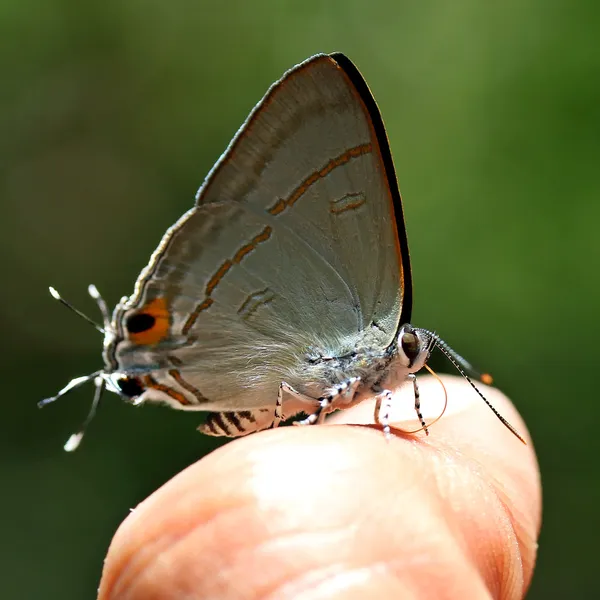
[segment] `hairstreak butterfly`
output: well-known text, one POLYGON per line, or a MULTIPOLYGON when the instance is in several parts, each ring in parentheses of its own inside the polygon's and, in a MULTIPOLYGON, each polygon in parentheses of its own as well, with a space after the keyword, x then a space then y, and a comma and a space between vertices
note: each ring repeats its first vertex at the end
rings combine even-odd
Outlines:
POLYGON ((104 369, 73 380, 55 396, 39 403, 43 405, 88 381, 95 380, 96 391, 90 415, 79 432, 71 437, 64 449, 76 449, 106 387, 136 404, 159 402, 177 409, 209 412, 201 431, 212 435, 239 436, 278 425, 283 420, 304 413, 303 425, 321 422, 327 413, 376 397, 376 419, 389 435, 389 411, 393 389, 405 381, 414 387, 416 413, 426 433, 427 427, 421 414, 415 373, 424 367, 435 347, 445 354, 510 431, 524 440, 481 394, 470 378, 487 381, 433 332, 410 325, 412 304, 411 269, 400 194, 385 130, 377 105, 358 69, 343 54, 315 55, 287 72, 269 90, 244 123, 197 193, 195 205, 169 228, 136 283, 133 294, 119 301, 111 316, 95 287, 89 287, 103 314, 104 369))

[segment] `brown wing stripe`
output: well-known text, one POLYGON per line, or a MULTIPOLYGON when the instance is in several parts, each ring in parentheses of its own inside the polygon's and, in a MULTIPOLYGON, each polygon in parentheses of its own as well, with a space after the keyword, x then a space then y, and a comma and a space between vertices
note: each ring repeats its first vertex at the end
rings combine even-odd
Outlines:
POLYGON ((174 369, 168 371, 170 376, 183 388, 195 396, 199 403, 204 403, 209 401, 199 390, 189 383, 185 381, 178 370, 174 369))
POLYGON ((266 225, 263 230, 251 239, 251 241, 241 247, 235 254, 233 258, 225 260, 214 274, 209 280, 205 289, 205 299, 197 305, 186 321, 182 329, 182 334, 186 335, 193 326, 201 312, 208 309, 215 301, 210 297, 223 278, 235 264, 239 264, 245 257, 258 247, 258 245, 268 240, 272 233, 272 228, 266 225))
POLYGON ((292 193, 287 199, 279 199, 274 205, 266 210, 272 215, 278 215, 288 208, 294 205, 299 198, 317 181, 325 177, 335 169, 349 162, 350 160, 372 152, 372 143, 365 143, 350 149, 330 161, 322 168, 310 174, 292 193))
POLYGON ((268 240, 272 232, 272 228, 270 226, 266 226, 261 233, 256 236, 247 244, 238 250, 234 256, 233 261, 235 264, 239 264, 244 257, 256 248, 259 244, 268 240))
POLYGON ((218 284, 225 275, 231 268, 233 265, 232 261, 226 260, 219 268, 210 280, 206 286, 205 291, 206 297, 210 297, 210 296, 218 284))
POLYGON ((168 358, 169 360, 174 366, 179 367, 183 365, 183 361, 176 356, 172 355, 169 355, 168 358))
POLYGON ((215 301, 211 298, 204 298, 206 299, 195 307, 194 311, 190 315, 187 320, 182 330, 183 335, 186 335, 193 325, 201 312, 209 308, 215 301))
POLYGON ((275 294, 272 293, 268 287, 264 289, 253 293, 248 296, 237 311, 237 312, 243 319, 247 319, 258 310, 260 306, 269 304, 271 302, 275 299, 275 294))
POLYGON ((336 200, 330 202, 330 213, 335 214, 339 214, 349 210, 355 209, 365 204, 366 200, 365 196, 363 192, 357 193, 350 193, 336 200))
POLYGON ((155 389, 164 393, 178 402, 183 405, 189 405, 190 403, 184 395, 169 387, 159 383, 150 375, 147 375, 142 378, 142 380, 145 386, 149 388, 155 389))
POLYGON ((268 293, 269 289, 268 286, 266 289, 260 290, 249 295, 244 301, 240 307, 237 312, 241 314, 247 311, 252 300, 263 297, 268 293))

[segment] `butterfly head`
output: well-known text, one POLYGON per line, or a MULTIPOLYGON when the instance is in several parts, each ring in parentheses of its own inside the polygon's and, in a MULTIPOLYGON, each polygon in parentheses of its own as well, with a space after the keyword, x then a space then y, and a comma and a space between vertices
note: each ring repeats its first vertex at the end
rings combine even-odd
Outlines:
POLYGON ((397 336, 395 352, 401 365, 411 373, 415 373, 424 367, 432 351, 435 344, 435 339, 429 331, 413 327, 411 324, 403 324, 400 329, 397 336))

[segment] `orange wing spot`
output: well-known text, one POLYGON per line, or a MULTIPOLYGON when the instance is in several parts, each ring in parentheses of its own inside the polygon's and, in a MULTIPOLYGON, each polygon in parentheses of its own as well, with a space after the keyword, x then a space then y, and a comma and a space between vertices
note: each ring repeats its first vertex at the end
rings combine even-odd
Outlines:
POLYGON ((372 152, 372 143, 367 143, 352 148, 335 158, 331 160, 322 168, 314 172, 305 179, 292 193, 287 200, 280 199, 266 211, 272 215, 277 215, 281 213, 286 209, 294 205, 305 192, 315 183, 320 179, 324 178, 336 168, 347 163, 352 159, 368 153, 372 152))
POLYGON ((200 403, 208 402, 208 398, 207 398, 195 387, 183 379, 179 371, 175 369, 171 369, 173 370, 169 370, 169 374, 181 387, 185 389, 196 397, 200 403))
POLYGON ((234 264, 228 258, 220 267, 217 271, 209 281, 206 286, 205 293, 207 297, 211 295, 213 291, 225 275, 234 264))
POLYGON ((165 385, 158 383, 151 375, 147 375, 142 378, 143 383, 146 387, 154 389, 164 393, 178 402, 183 405, 189 405, 190 403, 184 395, 169 387, 165 385))
POLYGON ((147 314, 154 318, 154 322, 151 327, 143 331, 133 333, 132 331, 128 333, 129 340, 138 345, 152 345, 158 343, 169 335, 170 325, 171 320, 170 315, 165 298, 161 297, 157 297, 138 310, 136 314, 147 314))
POLYGON ((205 300, 198 305, 188 318, 182 330, 183 335, 186 335, 194 324, 198 317, 201 312, 208 309, 215 301, 211 298, 205 298, 205 300))

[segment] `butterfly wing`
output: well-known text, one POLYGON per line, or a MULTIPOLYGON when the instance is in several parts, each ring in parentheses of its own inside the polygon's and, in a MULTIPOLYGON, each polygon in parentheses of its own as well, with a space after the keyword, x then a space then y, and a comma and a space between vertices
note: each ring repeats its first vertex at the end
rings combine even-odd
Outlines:
POLYGON ((390 342, 398 327, 400 307, 403 311, 402 322, 409 322, 412 305, 409 257, 400 198, 394 167, 384 126, 375 101, 360 73, 348 58, 339 53, 331 56, 321 55, 309 59, 289 72, 272 87, 244 124, 199 191, 197 197, 197 206, 228 200, 243 203, 262 216, 266 212, 277 217, 280 224, 309 242, 312 248, 338 272, 360 303, 362 328, 368 327, 372 321, 381 322, 390 342))
POLYGON ((400 323, 410 316, 410 272, 398 189, 385 133, 375 102, 359 72, 346 57, 317 55, 288 72, 271 89, 249 117, 198 192, 196 206, 168 231, 139 280, 122 316, 125 324, 138 314, 154 314, 154 325, 137 336, 127 335, 117 345, 114 362, 125 372, 151 372, 145 383, 183 405, 174 393, 203 410, 246 410, 273 404, 281 380, 306 393, 320 383, 311 380, 310 356, 342 356, 363 343, 385 348, 393 339, 400 323))

